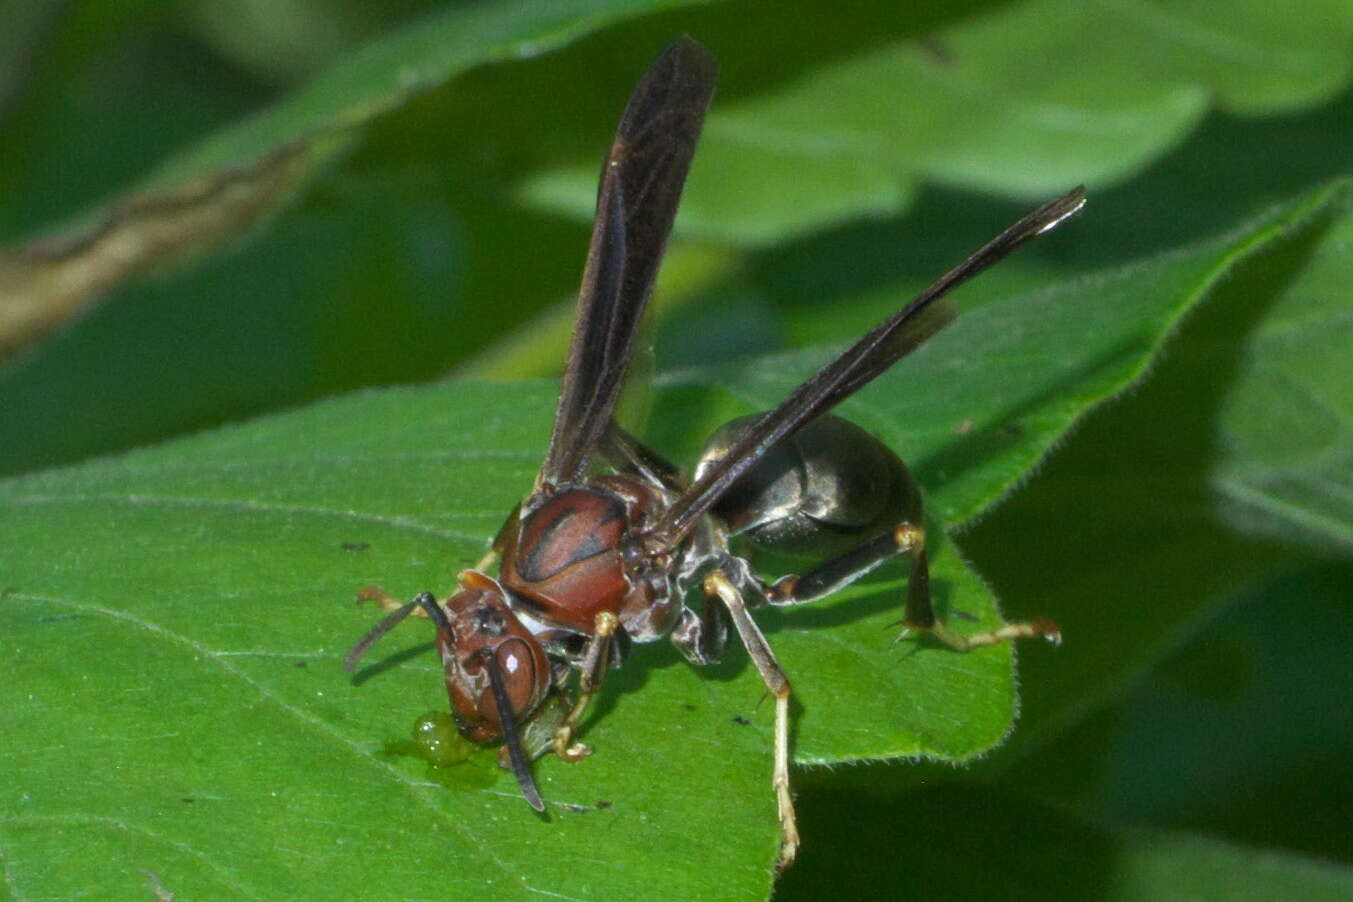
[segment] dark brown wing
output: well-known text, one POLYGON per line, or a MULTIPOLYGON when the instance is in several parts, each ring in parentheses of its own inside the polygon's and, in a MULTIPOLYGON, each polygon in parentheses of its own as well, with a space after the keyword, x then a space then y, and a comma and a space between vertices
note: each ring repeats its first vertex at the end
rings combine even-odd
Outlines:
POLYGON ((709 50, 686 36, 673 43, 650 67, 630 97, 602 171, 595 224, 580 291, 578 310, 550 444, 536 482, 536 489, 580 479, 612 416, 644 307, 650 295, 717 76, 717 64, 709 50))
POLYGON ((857 343, 793 391, 785 401, 768 413, 692 486, 681 495, 654 529, 655 536, 664 543, 674 544, 689 531, 701 515, 778 442, 872 381, 951 321, 955 314, 945 305, 935 303, 955 287, 994 264, 1032 238, 1052 228, 1081 209, 1085 202, 1084 189, 1079 188, 1032 211, 939 279, 896 314, 873 329, 857 343))

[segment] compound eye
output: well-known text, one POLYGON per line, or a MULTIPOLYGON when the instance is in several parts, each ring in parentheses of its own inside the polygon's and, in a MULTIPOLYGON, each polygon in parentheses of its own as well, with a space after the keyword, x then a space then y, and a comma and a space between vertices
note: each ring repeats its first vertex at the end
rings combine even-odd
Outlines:
POLYGON ((538 666, 533 650, 525 640, 510 638, 500 643, 493 653, 504 682, 507 694, 515 714, 520 718, 529 717, 547 687, 548 679, 538 666))

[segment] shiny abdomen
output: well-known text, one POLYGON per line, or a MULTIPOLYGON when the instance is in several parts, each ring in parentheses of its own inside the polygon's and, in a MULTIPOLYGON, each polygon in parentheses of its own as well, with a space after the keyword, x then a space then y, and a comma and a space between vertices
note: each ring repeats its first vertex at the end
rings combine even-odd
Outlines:
MULTIPOLYGON (((829 415, 816 419, 771 449, 712 509, 726 523, 731 532, 743 534, 762 546, 788 552, 828 553, 845 548, 905 521, 921 522, 920 493, 898 456, 877 438, 849 421, 829 415)), ((758 414, 730 421, 714 433, 702 454, 695 476, 726 453, 733 443, 760 419, 758 414)))

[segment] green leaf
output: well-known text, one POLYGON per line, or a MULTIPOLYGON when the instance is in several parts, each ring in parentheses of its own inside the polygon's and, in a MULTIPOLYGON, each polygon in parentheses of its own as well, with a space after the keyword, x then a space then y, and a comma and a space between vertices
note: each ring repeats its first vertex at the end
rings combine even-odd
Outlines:
MULTIPOLYGON (((574 767, 549 759, 537 767, 551 822, 537 821, 487 754, 435 781, 421 762, 385 755, 420 713, 446 704, 426 634, 409 627, 386 641, 387 659, 354 686, 342 677, 337 661, 373 617, 343 600, 374 582, 401 596, 426 588, 446 592, 531 482, 553 407, 553 383, 463 384, 358 395, 100 462, 0 483, 3 656, 14 676, 0 682, 0 731, 12 739, 2 780, 7 879, 20 889, 101 885, 129 895, 153 873, 165 890, 191 895, 364 897, 395 884, 409 896, 451 894, 673 897, 761 895, 769 885, 776 830, 769 780, 770 711, 743 655, 698 674, 664 644, 643 649, 611 680, 585 731, 598 754, 574 767), (105 855, 50 857, 74 838, 105 855)), ((1242 255, 1299 227, 1348 190, 1341 183, 1276 210, 1226 238, 1113 275, 991 305, 966 317, 848 407, 916 462, 942 526, 972 516, 1009 488, 1082 411, 1138 375, 1179 314, 1242 255)), ((1003 646, 962 655, 925 643, 889 644, 901 592, 895 582, 872 580, 821 604, 759 618, 796 688, 795 759, 808 763, 915 754, 959 761, 991 748, 1008 731, 1015 706, 1011 651, 1003 646)), ((808 368, 821 352, 679 376, 662 386, 654 438, 683 459, 709 422, 759 404, 808 368)), ((943 606, 991 625, 998 618, 991 595, 936 528, 935 585, 943 606)))
MULTIPOLYGON (((904 35, 865 52, 829 61, 789 83, 715 108, 685 202, 682 223, 689 232, 724 241, 758 246, 856 217, 896 213, 912 203, 919 181, 933 181, 1030 201, 1083 182, 1094 188, 1114 184, 1139 171, 1194 131, 1213 102, 1242 115, 1265 115, 1324 102, 1347 85, 1352 67, 1347 49, 1353 37, 1353 10, 1338 0, 1326 0, 1299 17, 1251 0, 1215 3, 1175 0, 1147 3, 1083 3, 1078 0, 1033 0, 1003 6, 933 32, 904 35)), ((595 165, 588 162, 527 177, 521 190, 527 201, 583 217, 591 216, 595 165)))
POLYGON ((1345 212, 1310 252, 1299 273, 1272 301, 1270 309, 1248 344, 1246 359, 1222 413, 1223 451, 1216 464, 1214 483, 1231 521, 1241 529, 1348 555, 1353 554, 1353 379, 1349 378, 1349 361, 1353 359, 1353 309, 1348 302, 1347 287, 1353 280, 1353 260, 1348 249, 1353 238, 1353 216, 1345 212))
POLYGON ((1269 899, 1295 894, 1306 900, 1344 900, 1353 890, 1353 875, 1348 868, 1313 858, 1270 850, 1255 850, 1225 843, 1203 836, 1178 836, 1147 831, 1123 831, 1116 849, 1117 859, 1108 899, 1121 900, 1269 899))
MULTIPOLYGON (((404 739, 415 715, 446 704, 425 634, 412 629, 386 642, 397 668, 349 685, 337 661, 373 617, 345 601, 361 586, 378 581, 398 594, 451 586, 456 569, 472 561, 533 475, 555 386, 542 384, 459 386, 365 395, 72 470, 4 483, 0 514, 5 536, 3 626, 15 705, 7 705, 2 728, 20 741, 7 758, 4 802, 9 872, 16 887, 48 886, 48 843, 75 835, 126 866, 101 877, 130 894, 150 869, 173 892, 303 898, 338 887, 357 898, 397 881, 411 897, 487 887, 497 896, 528 896, 533 888, 592 896, 642 892, 666 862, 715 857, 707 869, 678 868, 655 889, 663 895, 760 895, 769 887, 775 819, 768 782, 770 725, 758 679, 739 656, 701 678, 661 646, 618 675, 588 735, 599 753, 579 767, 548 760, 537 768, 552 816, 543 824, 520 802, 509 776, 484 759, 451 774, 452 792, 430 780, 421 761, 383 759, 382 747, 404 739), (599 842, 618 868, 591 866, 599 842), (77 796, 69 792, 70 773, 91 775, 77 796), (719 818, 718 837, 688 828, 719 818)), ((799 734, 802 754, 969 754, 998 740, 1011 718, 1012 684, 1007 652, 953 658, 937 649, 890 648, 882 625, 895 618, 895 592, 875 593, 869 604, 808 611, 810 618, 856 619, 872 610, 863 657, 841 633, 823 652, 820 629, 773 627, 787 666, 808 671, 805 652, 830 669, 864 670, 870 685, 805 692, 804 709, 822 711, 824 719, 799 734), (967 709, 968 717, 935 717, 931 705, 967 709)), ((965 608, 991 617, 989 596, 952 555, 939 555, 935 575, 965 608)), ((95 879, 67 861, 63 880, 95 879)))

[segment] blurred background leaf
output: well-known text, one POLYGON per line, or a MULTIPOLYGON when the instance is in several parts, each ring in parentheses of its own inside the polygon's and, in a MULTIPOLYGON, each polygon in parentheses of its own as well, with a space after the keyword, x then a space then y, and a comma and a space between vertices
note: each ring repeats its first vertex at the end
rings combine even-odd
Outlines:
MULTIPOLYGON (((1353 9, 1338 0, 1314 4, 1296 18, 1259 3, 1083 3, 1076 0, 1042 0, 1001 6, 958 23, 914 32, 845 58, 822 63, 799 77, 732 100, 713 116, 702 153, 705 165, 694 178, 683 208, 690 231, 727 241, 761 244, 844 220, 898 213, 911 203, 921 179, 1029 201, 1066 189, 1068 173, 1097 189, 1141 170, 1195 128, 1213 103, 1242 115, 1271 114, 1327 101, 1348 83, 1348 46, 1353 40, 1353 9)), ((595 167, 584 165, 564 173, 548 172, 525 184, 527 199, 590 216, 595 167)))
POLYGON ((1353 554, 1353 384, 1348 372, 1349 351, 1353 348, 1353 310, 1347 301, 1353 222, 1344 218, 1311 253, 1298 274, 1277 294, 1261 327, 1250 336, 1242 367, 1222 414, 1222 443, 1213 478, 1230 521, 1242 529, 1316 547, 1347 557, 1353 554))
MULTIPOLYGON (((847 341, 1043 195, 1086 181, 1092 188, 1088 214, 970 286, 966 308, 1060 284, 1105 285, 1103 305, 1117 305, 1113 278, 1259 222, 1265 211, 1349 170, 1353 8, 1338 0, 1304 5, 1301 15, 1254 0, 877 4, 588 2, 442 5, 410 0, 373 7, 350 0, 7 3, 0 51, 0 332, 26 316, 60 263, 104 234, 138 236, 132 257, 104 243, 107 267, 83 267, 57 316, 76 319, 0 363, 0 472, 38 471, 358 388, 458 374, 546 376, 558 368, 586 240, 595 167, 636 74, 677 33, 705 40, 724 65, 719 94, 659 293, 656 347, 662 398, 683 405, 681 417, 651 416, 650 434, 688 456, 705 422, 730 405, 709 384, 761 373, 766 383, 743 400, 763 401, 779 390, 774 370, 738 362, 754 353, 809 365, 827 345, 847 341), (252 187, 195 219, 153 220, 229 183, 252 187)), ((1022 490, 955 539, 1012 613, 1056 616, 1069 644, 1022 651, 1023 718, 1005 749, 974 768, 874 765, 803 773, 805 856, 778 891, 786 899, 855 884, 877 893, 951 894, 1038 898, 1171 897, 1271 898, 1283 880, 1304 896, 1342 891, 1352 843, 1344 816, 1353 730, 1338 690, 1348 684, 1345 630, 1349 536, 1349 218, 1341 199, 1227 268, 1138 391, 1086 419, 1022 490)), ((1024 475, 1028 460, 959 501, 945 453, 914 462, 948 516, 963 519, 1024 475)), ((884 418, 863 402, 851 412, 910 454, 905 386, 884 418)), ((108 835, 107 850, 137 858, 157 841, 108 835)), ((62 824, 21 840, 62 849, 62 824)), ((21 841, 5 830, 0 857, 21 841)))

